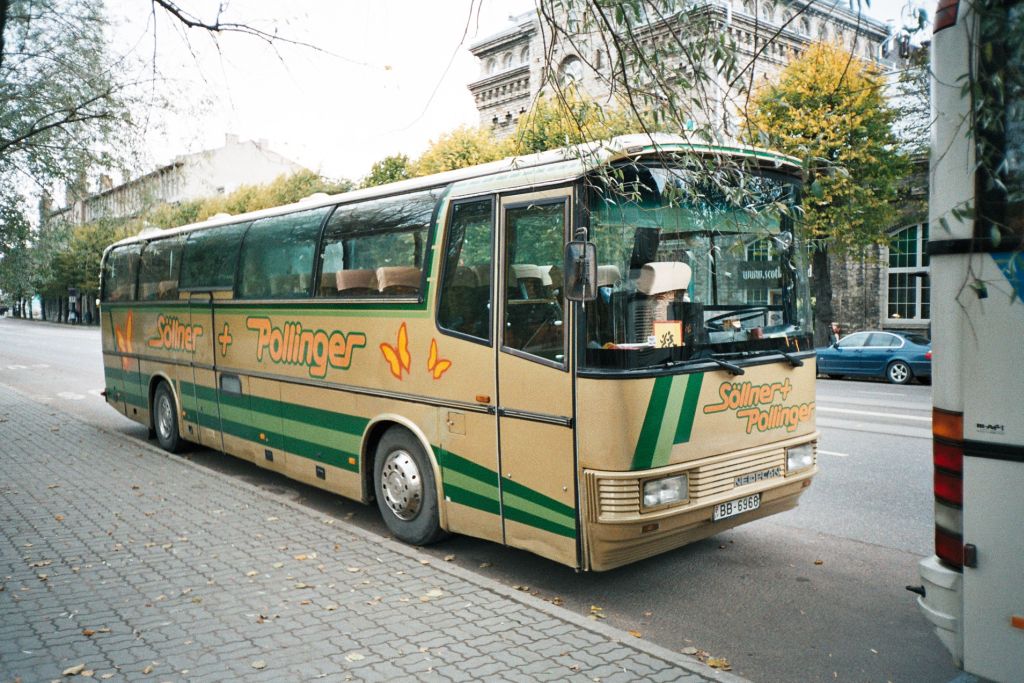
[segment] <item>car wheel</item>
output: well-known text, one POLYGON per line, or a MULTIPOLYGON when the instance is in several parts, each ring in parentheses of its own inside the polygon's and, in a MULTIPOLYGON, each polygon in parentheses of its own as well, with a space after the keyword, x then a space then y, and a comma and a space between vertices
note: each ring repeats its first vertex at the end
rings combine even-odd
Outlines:
POLYGON ((151 411, 154 428, 158 442, 163 449, 175 454, 181 450, 183 441, 180 436, 178 425, 176 404, 172 393, 167 383, 162 381, 155 390, 151 411))
POLYGON ((913 378, 913 374, 908 364, 903 361, 896 360, 890 363, 887 367, 886 372, 886 376, 889 381, 894 384, 907 384, 913 378))
POLYGON ((405 429, 393 426, 383 435, 376 449, 374 468, 374 490, 378 507, 386 524, 395 537, 414 545, 427 545, 441 539, 445 535, 440 527, 436 485, 432 468, 419 442, 405 429))

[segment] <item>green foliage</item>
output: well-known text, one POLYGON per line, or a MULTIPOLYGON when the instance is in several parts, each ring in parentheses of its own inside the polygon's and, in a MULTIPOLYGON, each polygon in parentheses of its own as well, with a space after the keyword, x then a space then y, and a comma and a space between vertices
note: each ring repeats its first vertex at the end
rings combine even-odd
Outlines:
POLYGON ((302 170, 292 174, 280 176, 270 183, 262 185, 243 185, 227 195, 183 202, 175 205, 157 205, 144 216, 146 223, 162 228, 170 228, 204 220, 218 213, 227 213, 233 215, 289 204, 316 193, 337 194, 349 191, 355 187, 351 181, 326 179, 309 170, 302 170))
POLYGON ((784 70, 778 82, 768 84, 756 94, 744 125, 748 141, 803 158, 808 191, 804 198, 804 223, 811 236, 838 251, 885 243, 896 213, 894 205, 900 182, 909 173, 909 161, 901 151, 892 127, 898 111, 888 106, 883 97, 884 83, 875 68, 836 46, 816 43, 784 70))
POLYGON ((440 136, 436 141, 432 141, 429 147, 412 165, 412 176, 423 176, 485 163, 503 158, 509 154, 507 145, 495 139, 486 129, 463 126, 440 136))
POLYGON ((577 88, 567 88, 556 95, 539 99, 527 114, 520 118, 512 138, 512 151, 516 154, 527 154, 549 150, 641 131, 645 128, 636 115, 620 106, 605 106, 579 92, 577 88))
POLYGON ((410 161, 406 154, 398 154, 388 156, 374 163, 371 168, 370 172, 363 180, 360 187, 365 188, 382 185, 411 178, 410 161))

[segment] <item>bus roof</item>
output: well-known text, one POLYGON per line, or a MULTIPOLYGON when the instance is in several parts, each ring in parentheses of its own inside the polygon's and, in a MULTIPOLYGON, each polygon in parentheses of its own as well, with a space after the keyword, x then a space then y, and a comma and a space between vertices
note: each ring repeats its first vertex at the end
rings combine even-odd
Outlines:
POLYGON ((727 146, 693 142, 679 135, 655 133, 618 136, 608 140, 589 143, 522 156, 509 157, 492 162, 333 195, 315 194, 294 203, 235 215, 219 214, 200 222, 154 232, 148 229, 110 245, 107 250, 116 246, 172 236, 197 230, 233 224, 300 211, 452 185, 457 194, 459 183, 489 179, 494 189, 508 189, 522 185, 523 170, 545 168, 548 178, 536 179, 543 183, 556 179, 573 179, 606 164, 632 157, 672 152, 708 156, 720 155, 745 158, 794 171, 800 168, 800 159, 766 149, 748 146, 727 146), (508 175, 508 181, 502 182, 502 174, 508 175))

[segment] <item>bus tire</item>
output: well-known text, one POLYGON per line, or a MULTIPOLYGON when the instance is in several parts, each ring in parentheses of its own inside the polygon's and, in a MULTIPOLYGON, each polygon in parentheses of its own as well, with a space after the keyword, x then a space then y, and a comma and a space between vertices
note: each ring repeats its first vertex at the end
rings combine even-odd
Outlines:
POLYGON ((913 373, 909 365, 903 361, 897 360, 891 362, 886 369, 886 377, 891 383, 900 385, 909 383, 913 377, 913 373))
POLYGON ((154 429, 158 443, 165 450, 172 453, 179 453, 183 444, 178 427, 176 402, 170 389, 166 382, 161 381, 156 388, 151 409, 153 420, 154 429))
POLYGON ((374 492, 378 507, 385 523, 396 538, 414 545, 428 545, 441 539, 444 534, 440 527, 436 485, 433 470, 419 442, 405 428, 393 427, 384 433, 377 446, 374 461, 374 492))

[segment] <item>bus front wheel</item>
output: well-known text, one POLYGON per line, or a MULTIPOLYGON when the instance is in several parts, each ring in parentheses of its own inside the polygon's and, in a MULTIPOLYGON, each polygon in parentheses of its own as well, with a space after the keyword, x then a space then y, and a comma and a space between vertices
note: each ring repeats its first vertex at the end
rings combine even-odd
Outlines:
POLYGON ((407 431, 398 427, 392 427, 383 435, 376 449, 374 468, 374 489, 378 507, 387 526, 394 536, 405 542, 416 545, 427 545, 442 538, 443 533, 440 527, 436 485, 432 468, 419 442, 407 431))
POLYGON ((161 381, 154 394, 152 409, 154 428, 158 442, 163 449, 175 454, 181 450, 182 442, 178 428, 176 404, 172 393, 166 382, 161 381))

